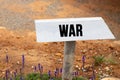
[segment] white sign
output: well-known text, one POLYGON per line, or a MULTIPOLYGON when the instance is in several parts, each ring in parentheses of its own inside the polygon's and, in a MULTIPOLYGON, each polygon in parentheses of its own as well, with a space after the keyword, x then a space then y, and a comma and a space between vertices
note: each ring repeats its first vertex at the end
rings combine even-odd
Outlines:
POLYGON ((104 21, 101 17, 93 17, 91 18, 73 18, 57 19, 49 19, 35 20, 36 33, 37 37, 37 42, 50 42, 67 41, 84 40, 88 40, 105 39, 115 39, 114 35, 113 35, 108 27, 104 21))

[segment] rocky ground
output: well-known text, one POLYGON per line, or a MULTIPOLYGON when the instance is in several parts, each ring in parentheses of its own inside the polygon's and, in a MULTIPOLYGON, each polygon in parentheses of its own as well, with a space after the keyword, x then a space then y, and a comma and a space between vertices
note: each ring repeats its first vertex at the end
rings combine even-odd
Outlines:
MULTIPOLYGON (((18 71, 21 67, 22 61, 21 55, 25 55, 25 64, 24 73, 26 74, 34 71, 33 67, 38 65, 38 62, 44 66, 44 72, 48 72, 46 71, 50 70, 54 71, 57 68, 62 68, 64 48, 64 43, 62 42, 43 43, 37 43, 36 40, 35 32, 29 32, 29 31, 24 34, 19 33, 14 31, 6 30, 8 29, 1 28, 0 31, 0 38, 1 36, 0 43, 0 54, 1 52, 0 59, 0 76, 4 76, 5 74, 5 70, 9 69, 11 72, 11 73, 15 71, 17 69, 18 71), (9 57, 9 61, 7 64, 6 59, 6 55, 10 56, 9 57)), ((96 41, 78 41, 76 42, 75 57, 74 67, 74 71, 76 71, 76 70, 80 72, 80 75, 84 75, 82 73, 82 56, 84 55, 86 56, 85 67, 87 71, 85 72, 84 73, 85 76, 90 77, 92 74, 92 64, 94 64, 94 61, 93 56, 103 55, 106 60, 110 60, 110 61, 102 63, 98 66, 95 66, 95 69, 96 75, 100 74, 102 78, 103 77, 108 76, 116 77, 120 78, 120 56, 120 41, 98 40, 96 41)))
MULTIPOLYGON (((118 40, 120 37, 120 19, 120 11, 119 6, 120 4, 118 0, 111 1, 107 0, 105 1, 101 1, 101 2, 97 0, 96 1, 92 0, 91 1, 85 0, 84 1, 80 0, 27 0, 29 1, 23 0, 0 0, 0 6, 1 4, 0 11, 0 62, 0 75, 1 77, 5 75, 5 70, 10 69, 11 73, 15 71, 17 69, 18 71, 21 67, 21 57, 24 53, 25 57, 25 69, 24 74, 28 73, 33 72, 33 66, 39 65, 38 64, 38 63, 42 64, 44 67, 44 72, 48 72, 46 71, 51 70, 53 71, 56 68, 62 68, 63 55, 64 42, 40 43, 36 43, 36 36, 34 26, 34 20, 36 19, 55 18, 82 17, 101 16, 104 18, 108 25, 115 35, 118 40), (6 61, 6 53, 9 57, 9 61, 7 64, 6 61)), ((103 55, 106 60, 112 60, 112 62, 107 62, 101 63, 101 65, 99 66, 95 66, 95 69, 96 75, 101 75, 101 77, 109 76, 113 77, 117 77, 120 78, 120 47, 120 41, 102 40, 98 40, 96 41, 76 41, 75 59, 74 66, 74 70, 78 70, 80 73, 80 75, 87 76, 87 77, 92 75, 91 67, 94 62, 93 56, 102 55, 103 55), (82 74, 82 70, 81 69, 82 63, 81 59, 84 53, 85 56, 86 54, 86 58, 85 67, 87 71, 82 74)))

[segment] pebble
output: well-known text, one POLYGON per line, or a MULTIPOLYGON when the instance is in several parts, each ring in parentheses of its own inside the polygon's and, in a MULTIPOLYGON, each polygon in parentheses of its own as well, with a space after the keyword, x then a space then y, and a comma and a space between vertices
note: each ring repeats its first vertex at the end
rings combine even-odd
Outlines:
POLYGON ((83 67, 87 69, 92 67, 92 65, 91 64, 87 64, 83 67))
POLYGON ((97 54, 97 52, 93 53, 96 54, 97 54))
POLYGON ((108 73, 107 75, 106 73, 105 77, 109 77, 108 73))
POLYGON ((58 62, 62 62, 62 59, 58 59, 58 62))
POLYGON ((110 67, 112 68, 114 66, 111 65, 110 67))
POLYGON ((35 66, 31 66, 32 70, 34 67, 35 66))
POLYGON ((96 70, 96 75, 98 73, 96 70))
POLYGON ((111 73, 110 75, 112 76, 114 74, 111 73))
POLYGON ((84 72, 88 71, 86 69, 82 68, 82 71, 84 72))
POLYGON ((77 65, 74 67, 78 69, 80 67, 77 65))
POLYGON ((21 62, 17 61, 17 65, 21 64, 19 63, 21 62))
POLYGON ((46 42, 42 43, 47 46, 49 44, 46 42))
POLYGON ((100 71, 101 69, 102 68, 97 69, 100 71))
POLYGON ((109 67, 105 67, 106 72, 107 71, 110 71, 110 68, 109 67))
POLYGON ((87 51, 87 49, 85 49, 81 52, 86 53, 87 51))
POLYGON ((81 70, 80 66, 78 69, 79 70, 81 70))
POLYGON ((101 69, 100 73, 103 73, 101 69))
POLYGON ((78 60, 78 62, 82 60, 80 59, 76 59, 77 62, 78 60))
POLYGON ((10 74, 13 74, 13 71, 10 71, 10 74))
POLYGON ((120 60, 120 57, 119 58, 120 60))
POLYGON ((5 74, 5 72, 2 72, 2 74, 5 74))
POLYGON ((62 54, 60 53, 56 53, 55 56, 62 57, 62 54))

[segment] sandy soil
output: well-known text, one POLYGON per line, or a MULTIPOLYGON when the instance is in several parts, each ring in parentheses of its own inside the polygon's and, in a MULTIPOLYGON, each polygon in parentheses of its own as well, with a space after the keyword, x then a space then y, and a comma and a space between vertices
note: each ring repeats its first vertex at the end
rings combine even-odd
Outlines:
MULTIPOLYGON (((95 0, 88 1, 90 0, 83 0, 85 1, 79 0, 27 0, 29 1, 23 0, 0 0, 0 6, 1 4, 0 11, 0 54, 1 52, 0 59, 0 75, 1 77, 5 75, 5 70, 10 69, 11 73, 15 71, 17 69, 18 71, 21 67, 21 55, 25 54, 25 65, 24 74, 28 73, 33 72, 32 66, 37 66, 39 62, 40 64, 44 65, 44 72, 46 72, 49 70, 53 70, 57 67, 60 68, 62 67, 63 53, 64 43, 62 42, 42 43, 38 43, 36 42, 36 38, 34 26, 34 20, 37 19, 50 18, 81 17, 102 16, 105 20, 115 35, 118 40, 120 37, 120 19, 120 11, 119 6, 120 4, 118 0, 114 0, 109 1, 109 0, 99 2, 98 0, 94 1, 95 0), (5 59, 6 53, 9 57, 9 63, 5 63, 5 59)), ((86 56, 86 66, 84 66, 88 69, 94 61, 92 57, 96 55, 102 55, 106 58, 114 58, 114 59, 117 64, 107 64, 103 63, 101 66, 97 66, 95 67, 96 73, 97 74, 101 72, 101 71, 107 75, 120 78, 120 48, 120 41, 99 40, 97 41, 76 41, 75 60, 74 66, 75 70, 82 69, 81 68, 82 64, 81 58, 83 54, 83 52, 86 56), (110 72, 109 72, 105 70, 110 69, 110 72), (76 66, 80 66, 77 69, 76 66)), ((86 76, 90 76, 92 71, 91 72, 91 69, 86 72, 85 73, 86 76)), ((82 74, 81 70, 80 71, 82 74)))
MULTIPOLYGON (((44 67, 44 72, 46 72, 49 70, 53 70, 53 72, 56 68, 60 68, 62 67, 63 59, 63 52, 64 44, 63 42, 41 43, 37 43, 36 40, 35 32, 30 32, 28 31, 24 34, 9 30, 5 29, 6 28, 1 28, 0 31, 0 38, 1 36, 0 43, 0 54, 1 52, 0 59, 0 76, 4 76, 5 74, 5 70, 9 69, 12 72, 10 73, 14 72, 15 69, 19 70, 21 67, 21 61, 22 63, 21 57, 24 53, 25 57, 25 66, 24 70, 25 75, 27 73, 33 72, 32 66, 37 66, 38 64, 39 63, 43 65, 44 67), (6 53, 9 57, 9 61, 7 64, 6 61, 6 53)), ((97 73, 101 72, 98 70, 102 70, 105 73, 111 76, 120 78, 120 72, 119 74, 120 68, 119 62, 120 58, 120 41, 115 41, 102 40, 97 41, 78 41, 76 42, 75 59, 74 67, 76 71, 79 67, 81 69, 82 65, 82 63, 81 59, 84 53, 86 56, 86 60, 85 67, 87 68, 92 66, 90 65, 94 63, 94 61, 92 57, 98 55, 104 55, 104 57, 109 59, 114 58, 114 59, 117 64, 106 64, 104 63, 100 66, 96 66, 95 69, 97 72, 97 73), (106 71, 106 67, 109 67, 111 71, 108 74, 106 71), (78 66, 77 68, 75 67, 78 66)), ((90 76, 91 74, 91 70, 88 70, 85 74, 90 76)), ((81 70, 80 69, 80 72, 81 74, 81 70)))

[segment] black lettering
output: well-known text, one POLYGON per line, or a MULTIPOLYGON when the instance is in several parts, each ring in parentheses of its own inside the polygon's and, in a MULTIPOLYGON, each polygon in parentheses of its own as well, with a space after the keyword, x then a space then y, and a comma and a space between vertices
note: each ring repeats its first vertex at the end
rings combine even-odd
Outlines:
POLYGON ((77 36, 83 36, 82 25, 80 24, 76 24, 76 32, 77 36))
POLYGON ((60 35, 62 37, 67 37, 68 29, 68 25, 67 24, 65 25, 59 25, 60 35))
POLYGON ((69 34, 69 38, 71 35, 75 36, 75 32, 74 25, 72 24, 70 24, 69 34))

